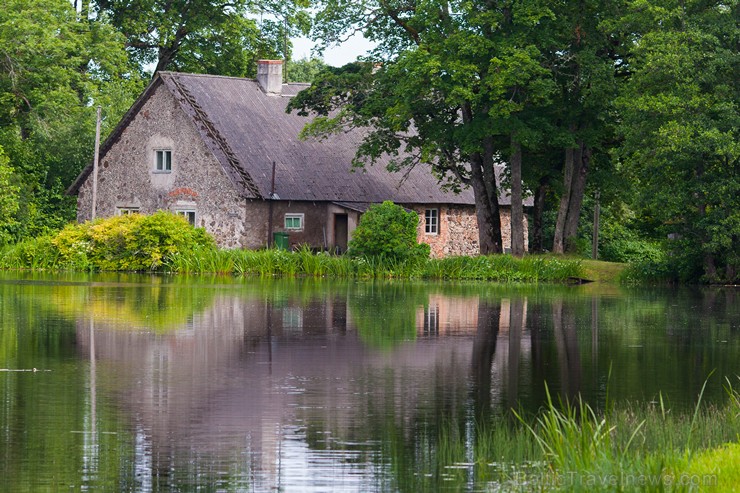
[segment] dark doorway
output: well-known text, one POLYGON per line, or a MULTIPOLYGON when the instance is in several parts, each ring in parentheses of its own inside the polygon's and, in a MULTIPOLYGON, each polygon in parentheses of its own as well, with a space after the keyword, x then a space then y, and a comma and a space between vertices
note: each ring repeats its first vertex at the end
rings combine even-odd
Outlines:
POLYGON ((348 214, 334 214, 334 245, 336 253, 342 253, 347 250, 348 240, 348 214))

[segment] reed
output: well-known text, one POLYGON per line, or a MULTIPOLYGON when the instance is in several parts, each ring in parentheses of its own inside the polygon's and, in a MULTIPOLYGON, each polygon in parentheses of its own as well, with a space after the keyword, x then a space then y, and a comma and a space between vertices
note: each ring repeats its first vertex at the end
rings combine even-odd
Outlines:
POLYGON ((543 408, 533 416, 515 412, 480 420, 443 419, 433 436, 425 437, 413 456, 421 461, 425 475, 441 478, 450 491, 467 490, 472 483, 476 491, 730 491, 740 479, 740 395, 728 378, 726 386, 728 398, 724 404, 708 405, 703 403, 703 392, 699 394, 694 410, 687 412, 674 412, 662 397, 652 403, 615 403, 600 412, 578 398, 571 402, 553 399, 548 390, 543 408))

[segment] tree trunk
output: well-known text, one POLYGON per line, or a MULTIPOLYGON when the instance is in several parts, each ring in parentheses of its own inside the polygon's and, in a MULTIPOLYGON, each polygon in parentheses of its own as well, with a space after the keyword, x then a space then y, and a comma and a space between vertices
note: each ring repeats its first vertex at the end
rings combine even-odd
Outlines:
POLYGON ((704 275, 707 281, 711 283, 715 283, 718 281, 717 270, 714 255, 709 252, 704 253, 703 263, 704 275))
POLYGON ((480 254, 484 255, 502 253, 501 223, 497 195, 497 189, 495 173, 489 173, 493 176, 487 180, 484 177, 484 164, 485 156, 477 153, 471 158, 471 184, 473 189, 479 233, 480 254), (491 196, 497 197, 491 201, 491 196))
POLYGON ((575 241, 577 237, 579 220, 585 191, 586 180, 590 158, 590 148, 589 150, 581 140, 574 153, 572 182, 568 207, 564 229, 563 240, 563 246, 566 251, 573 252, 575 248, 575 241))
POLYGON ((512 133, 511 140, 511 156, 510 160, 511 172, 511 215, 510 220, 511 242, 511 251, 513 256, 521 258, 524 254, 523 208, 522 197, 522 156, 521 145, 512 133))
POLYGON ((535 252, 544 252, 544 245, 543 220, 545 205, 545 200, 548 187, 548 181, 547 177, 542 177, 536 190, 534 195, 533 218, 532 243, 530 246, 530 251, 535 252))
POLYGON ((574 149, 568 147, 565 152, 563 190, 561 197, 556 221, 552 251, 555 253, 564 253, 564 232, 570 198, 574 163, 574 149))
POLYGON ((169 47, 160 47, 158 51, 158 61, 155 69, 155 73, 166 70, 174 59, 174 57, 177 51, 177 48, 173 49, 169 47))
MULTIPOLYGON (((470 184, 473 188, 479 235, 479 249, 481 255, 496 254, 503 253, 501 230, 501 223, 498 198, 498 187, 494 165, 494 146, 492 137, 482 138, 483 152, 475 152, 469 155, 471 172, 470 177, 470 184)), ((473 122, 473 112, 471 106, 466 104, 462 106, 462 120, 468 123, 473 122)))

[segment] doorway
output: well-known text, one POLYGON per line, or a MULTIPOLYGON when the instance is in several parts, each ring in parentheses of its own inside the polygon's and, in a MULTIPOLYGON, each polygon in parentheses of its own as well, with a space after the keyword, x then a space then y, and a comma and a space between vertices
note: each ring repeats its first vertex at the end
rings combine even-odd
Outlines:
POLYGON ((334 248, 336 253, 343 253, 347 250, 348 242, 348 214, 334 214, 334 242, 333 240, 334 248))

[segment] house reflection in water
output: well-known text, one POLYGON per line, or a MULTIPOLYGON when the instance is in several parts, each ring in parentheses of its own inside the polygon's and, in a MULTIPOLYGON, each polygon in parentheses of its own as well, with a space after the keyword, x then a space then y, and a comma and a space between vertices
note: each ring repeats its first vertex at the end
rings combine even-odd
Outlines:
MULTIPOLYGON (((423 415, 422 409, 462 409, 471 399, 471 374, 478 392, 472 396, 480 409, 515 406, 523 371, 531 367, 534 335, 526 323, 526 299, 483 301, 478 298, 426 294, 410 313, 416 331, 386 347, 373 347, 367 340, 368 320, 377 320, 377 331, 397 322, 380 307, 366 313, 343 292, 305 300, 261 298, 218 294, 206 310, 192 315, 186 325, 170 331, 128 330, 118 322, 95 321, 94 333, 98 387, 108 389, 133 434, 137 480, 143 489, 152 483, 177 485, 201 480, 258 490, 320 483, 340 475, 351 490, 353 481, 366 482, 379 472, 368 466, 379 452, 377 429, 392 421, 404 430, 423 415)), ((77 331, 79 350, 87 357, 91 348, 90 319, 79 319, 77 331)))

